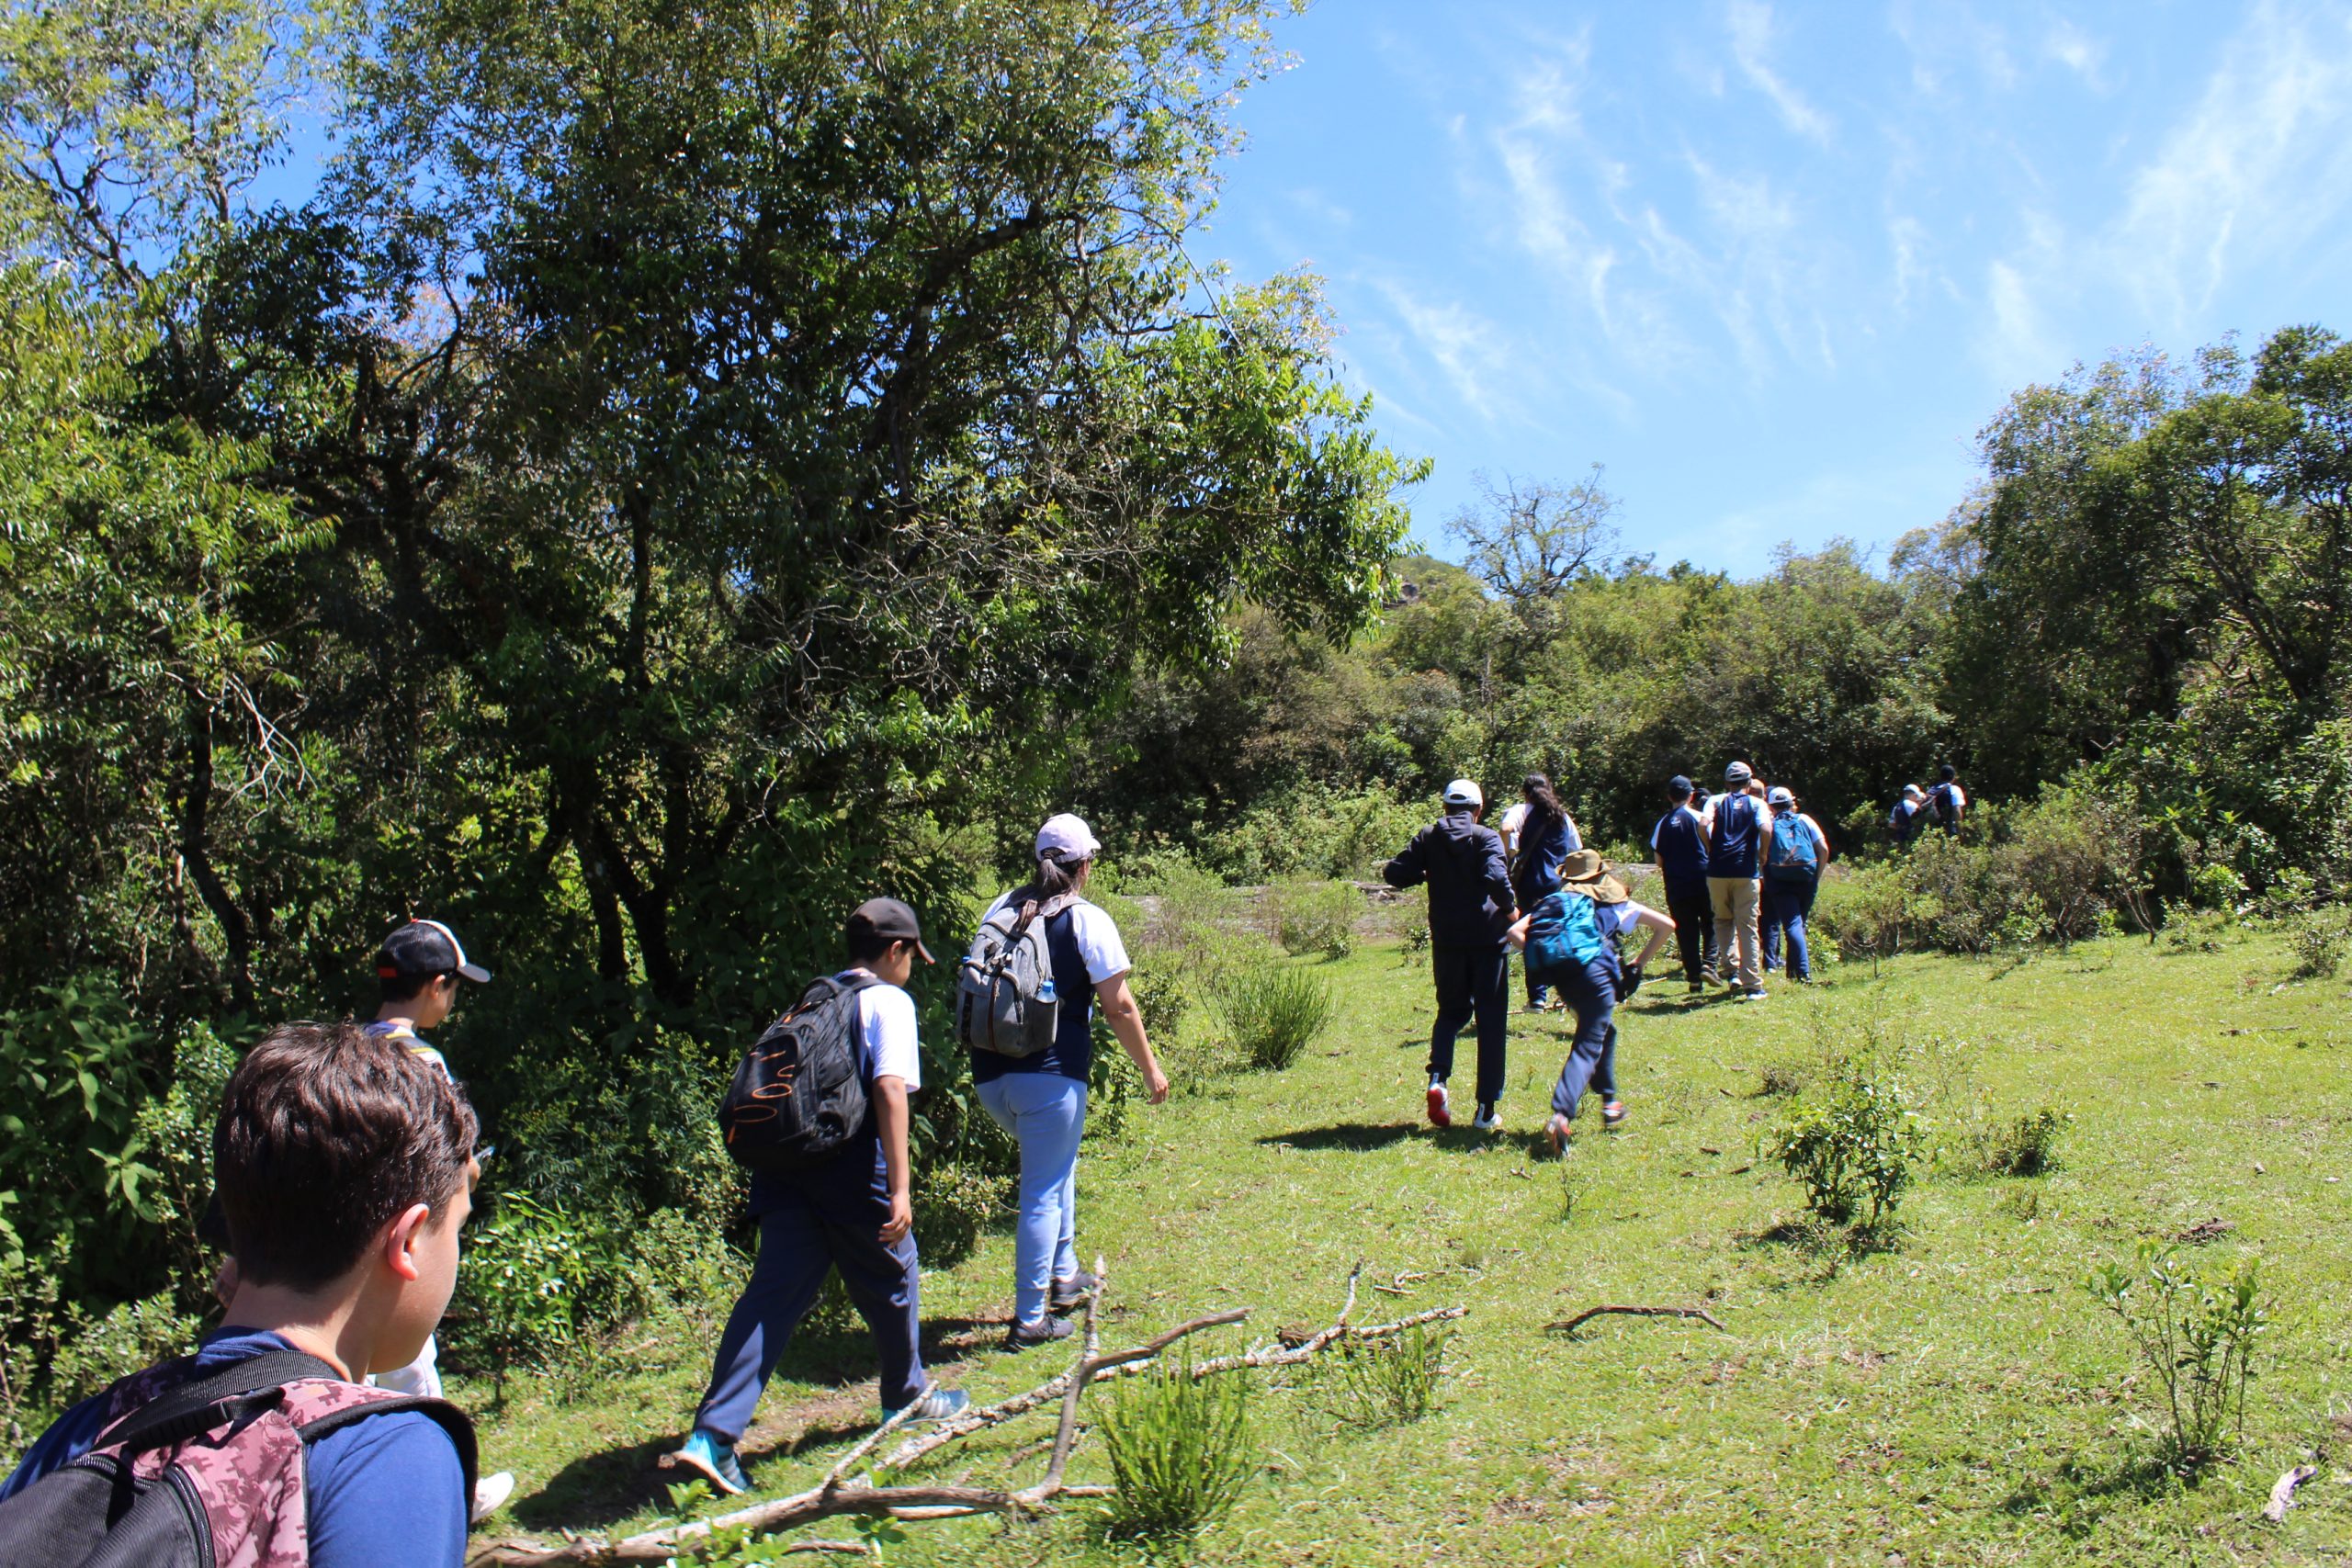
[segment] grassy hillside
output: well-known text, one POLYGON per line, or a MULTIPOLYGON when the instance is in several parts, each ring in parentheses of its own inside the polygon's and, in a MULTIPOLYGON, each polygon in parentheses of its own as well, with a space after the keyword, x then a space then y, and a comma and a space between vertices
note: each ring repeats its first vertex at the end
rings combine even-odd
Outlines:
MULTIPOLYGON (((2210 1562, 2339 1561, 2352 1524, 2352 1475, 2324 1467, 2328 1447, 2352 1445, 2345 1300, 2352 1299, 2352 1193, 2342 1182, 2352 1032, 2341 983, 2288 984, 2284 945, 2233 931, 2189 944, 2109 942, 2011 965, 1925 957, 1837 970, 1812 990, 1783 987, 1760 1009, 1685 998, 1679 980, 1645 992, 1628 1010, 1619 1064, 1631 1124, 1604 1136, 1594 1108, 1568 1160, 1540 1158, 1532 1139, 1565 1043, 1561 1021, 1516 1013, 1506 1136, 1423 1127, 1417 1094, 1430 1008, 1425 972, 1392 947, 1316 966, 1338 987, 1339 1022, 1291 1072, 1193 1082, 1081 1164, 1081 1248, 1110 1260, 1109 1344, 1237 1303, 1254 1306, 1253 1331, 1329 1321, 1352 1263, 1406 1293, 1375 1295, 1373 1309, 1467 1303, 1441 1408, 1420 1423, 1371 1433, 1331 1431, 1275 1389, 1258 1402, 1265 1469, 1234 1516, 1178 1553, 1188 1562, 1243 1563, 2210 1562), (2080 1287, 2088 1267, 2197 1226, 2197 1262, 2259 1257, 2278 1324, 2265 1342, 2239 1456, 2186 1486, 2150 1463, 2149 1388, 2119 1328, 2080 1287), (1871 1031, 1889 1045, 1936 1126, 1941 1165, 1907 1199, 1901 1245, 1860 1257, 1776 1235, 1802 1209, 1797 1189, 1756 1150, 1781 1101, 1763 1091, 1768 1067, 1807 1073, 1825 1047, 1871 1031), (1966 1168, 1969 1130, 2048 1106, 2073 1114, 2052 1174, 1995 1179, 1966 1168), (1706 1305, 1724 1325, 1609 1317, 1567 1338, 1544 1325, 1600 1302, 1706 1305), (2257 1517, 2274 1477, 2317 1451, 2324 1466, 2280 1528, 2257 1517)), ((514 1383, 482 1431, 485 1460, 522 1476, 513 1523, 529 1529, 650 1525, 668 1506, 646 1465, 691 1412, 708 1346, 642 1344, 563 1382, 514 1383)), ((805 1487, 872 1417, 871 1358, 855 1334, 797 1346, 743 1449, 762 1494, 805 1487)), ((923 1280, 941 1375, 988 1399, 1041 1382, 1057 1351, 1014 1359, 993 1348, 1009 1304, 1010 1238, 995 1234, 966 1265, 923 1280)), ((1046 1563, 1104 1557, 1078 1508, 1056 1522, 919 1524, 888 1555, 904 1563, 1046 1563)), ((1036 1419, 948 1450, 932 1473, 990 1482, 1048 1428, 1036 1419)), ((1082 1446, 1076 1471, 1098 1480, 1102 1459, 1082 1446)))

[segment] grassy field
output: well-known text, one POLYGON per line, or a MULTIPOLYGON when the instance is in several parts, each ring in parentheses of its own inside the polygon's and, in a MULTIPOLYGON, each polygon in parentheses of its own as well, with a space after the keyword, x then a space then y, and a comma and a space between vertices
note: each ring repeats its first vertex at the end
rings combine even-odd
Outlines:
MULTIPOLYGON (((1593 1109, 1568 1160, 1541 1158, 1534 1137, 1565 1044, 1562 1021, 1516 1013, 1504 1136, 1424 1127, 1418 1088, 1430 1009, 1425 972, 1391 947, 1308 964, 1337 986, 1338 1022, 1293 1070, 1191 1083, 1081 1165, 1081 1248, 1110 1260, 1109 1344, 1126 1342, 1204 1311, 1247 1303, 1255 1333, 1329 1321, 1352 1263, 1407 1292, 1372 1297, 1371 1312, 1465 1303, 1439 1409, 1419 1423, 1372 1432, 1332 1430, 1272 1391, 1258 1401, 1264 1468, 1236 1512, 1175 1554, 1210 1563, 2343 1562, 2352 1533, 2352 1471, 2326 1468, 2328 1449, 2352 1449, 2352 1190, 2344 1184, 2352 1027, 2342 982, 2290 984, 2282 942, 2229 931, 2199 946, 2117 940, 2012 964, 1926 957, 1842 968, 1754 1008, 1687 998, 1679 979, 1644 992, 1626 1014, 1619 1066, 1631 1124, 1604 1136, 1593 1109), (2080 1282, 2088 1267, 2199 1225, 2199 1263, 2257 1257, 2278 1324, 2266 1339, 2238 1455, 2187 1485, 2152 1465, 2147 1376, 2080 1282), (1778 1109, 1762 1075, 1872 1030, 1902 1054, 1945 1157, 1906 1201, 1900 1246, 1858 1257, 1771 1238, 1802 1200, 1756 1145, 1778 1109), (1994 1179, 1963 1168, 1967 1129, 2049 1106, 2073 1114, 2052 1174, 1994 1179), (1725 1325, 1611 1317, 1567 1338, 1544 1325, 1598 1303, 1705 1304, 1725 1325), (2258 1517, 2274 1477, 2315 1455, 2322 1467, 2281 1527, 2258 1517)), ((707 1345, 648 1344, 591 1377, 516 1384, 483 1427, 484 1460, 521 1476, 513 1518, 523 1529, 645 1527, 668 1506, 647 1462, 680 1428, 705 1376, 707 1345)), ((744 1449, 763 1495, 806 1487, 872 1418, 871 1356, 853 1335, 797 1346, 744 1449)), ((965 1265, 923 1280, 939 1374, 984 1400, 1032 1385, 1055 1368, 993 1348, 1009 1304, 1010 1235, 998 1233, 965 1265)), ((1023 1564, 1105 1559, 1080 1508, 1046 1523, 913 1525, 891 1562, 1023 1564)), ((947 1450, 931 1475, 1035 1479, 1041 1418, 947 1450)), ((1102 1459, 1082 1445, 1076 1472, 1102 1479, 1102 1459)))

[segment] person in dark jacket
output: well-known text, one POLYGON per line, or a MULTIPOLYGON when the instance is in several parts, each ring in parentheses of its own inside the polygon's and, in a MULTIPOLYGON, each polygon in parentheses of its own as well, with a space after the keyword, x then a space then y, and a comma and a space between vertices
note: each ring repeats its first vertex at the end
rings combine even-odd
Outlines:
POLYGON ((1705 819, 1691 804, 1696 787, 1689 777, 1678 774, 1668 783, 1669 810, 1655 826, 1650 842, 1664 887, 1668 912, 1674 922, 1682 965, 1690 993, 1702 992, 1717 964, 1716 934, 1707 878, 1710 873, 1705 819))
MULTIPOLYGON (((1518 908, 1528 909, 1562 886, 1561 865, 1572 851, 1581 848, 1567 812, 1546 775, 1532 773, 1523 779, 1523 814, 1510 870, 1512 891, 1518 908)), ((1530 975, 1525 981, 1529 1010, 1540 1010, 1544 1003, 1548 987, 1530 975)))
POLYGON ((1478 822, 1484 808, 1483 793, 1475 782, 1457 778, 1444 792, 1445 816, 1419 832, 1402 852, 1385 866, 1384 878, 1391 887, 1407 888, 1426 884, 1437 1006, 1428 1067, 1427 1112, 1434 1126, 1452 1125, 1448 1088, 1457 1035, 1475 1015, 1478 1040, 1476 1129, 1492 1132, 1498 1125, 1495 1109, 1505 1081, 1507 1035, 1507 934, 1517 911, 1500 836, 1478 822))

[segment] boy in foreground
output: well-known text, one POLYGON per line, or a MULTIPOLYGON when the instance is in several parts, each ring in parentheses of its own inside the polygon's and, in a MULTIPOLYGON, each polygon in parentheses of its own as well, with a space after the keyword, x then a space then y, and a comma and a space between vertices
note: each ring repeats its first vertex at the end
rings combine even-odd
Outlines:
POLYGON ((394 1562, 455 1568, 465 1559, 473 1454, 470 1428, 453 1406, 358 1385, 370 1373, 411 1363, 438 1322, 455 1285, 461 1224, 470 1210, 476 1117, 447 1076, 392 1041, 368 1036, 354 1024, 281 1026, 252 1049, 228 1081, 214 1137, 215 1180, 238 1269, 222 1327, 205 1337, 197 1354, 141 1372, 69 1409, 35 1444, 0 1490, 0 1559, 9 1560, 17 1529, 36 1529, 52 1543, 74 1538, 72 1526, 110 1529, 114 1517, 76 1516, 70 1499, 96 1474, 113 1429, 175 1391, 254 1363, 253 1389, 284 1387, 283 1402, 252 1419, 198 1432, 146 1452, 201 1476, 209 1548, 217 1560, 357 1568, 394 1562), (311 1361, 258 1364, 290 1351, 311 1361))
POLYGON ((1453 780, 1443 795, 1444 816, 1420 831, 1383 870, 1386 885, 1401 889, 1429 885, 1428 916, 1437 1009, 1427 1067, 1426 1108, 1429 1121, 1440 1129, 1452 1125, 1449 1081, 1459 1032, 1476 1017, 1477 1040, 1476 1131, 1496 1132, 1499 1124, 1496 1104, 1507 1080, 1507 931, 1517 911, 1501 837, 1481 824, 1484 794, 1475 780, 1453 780))
POLYGON ((697 1471, 723 1494, 740 1495, 750 1485, 734 1450, 795 1327, 812 1307, 828 1272, 838 1268, 852 1301, 874 1335, 879 1355, 881 1403, 892 1415, 912 1406, 911 1420, 946 1419, 968 1406, 967 1394, 930 1385, 919 1359, 919 1262, 911 1227, 908 1093, 922 1087, 915 1002, 905 987, 917 961, 932 963, 912 908, 899 900, 876 897, 856 908, 846 923, 845 946, 850 967, 837 978, 861 987, 856 996, 873 1112, 861 1131, 817 1168, 787 1175, 753 1175, 750 1207, 761 1231, 754 1269, 720 1339, 710 1382, 685 1443, 662 1463, 697 1471))

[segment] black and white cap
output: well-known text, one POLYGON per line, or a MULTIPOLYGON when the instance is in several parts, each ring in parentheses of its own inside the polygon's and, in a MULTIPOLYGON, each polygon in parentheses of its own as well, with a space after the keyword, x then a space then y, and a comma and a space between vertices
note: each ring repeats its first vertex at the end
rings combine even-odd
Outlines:
POLYGON ((376 954, 376 972, 381 979, 421 977, 454 974, 479 984, 490 981, 491 972, 469 961, 456 934, 442 922, 417 919, 391 931, 376 954))

